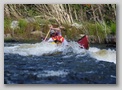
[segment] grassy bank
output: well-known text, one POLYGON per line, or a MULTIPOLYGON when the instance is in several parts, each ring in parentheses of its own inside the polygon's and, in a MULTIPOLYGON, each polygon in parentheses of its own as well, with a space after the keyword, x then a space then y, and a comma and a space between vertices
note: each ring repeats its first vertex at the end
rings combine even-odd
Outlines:
MULTIPOLYGON (((4 21, 4 33, 5 35, 10 34, 9 37, 5 37, 4 41, 6 42, 10 41, 27 42, 40 42, 42 40, 42 36, 44 38, 46 35, 49 29, 48 25, 51 24, 55 25, 58 24, 54 21, 48 21, 44 19, 38 18, 34 18, 33 20, 33 17, 30 21, 26 19, 13 20, 9 18, 5 18, 4 21), (13 28, 11 24, 13 21, 17 21, 17 26, 16 26, 13 28), (35 33, 33 32, 37 32, 38 30, 38 33, 35 33)), ((107 35, 111 34, 111 32, 114 36, 116 33, 116 24, 112 22, 108 24, 104 23, 85 22, 83 23, 78 22, 73 25, 63 24, 62 25, 66 28, 62 30, 62 34, 67 40, 71 40, 75 41, 79 39, 80 38, 82 34, 86 34, 91 38, 90 42, 91 44, 93 40, 96 43, 104 43, 104 41, 107 35)), ((48 37, 49 39, 49 36, 48 37)))

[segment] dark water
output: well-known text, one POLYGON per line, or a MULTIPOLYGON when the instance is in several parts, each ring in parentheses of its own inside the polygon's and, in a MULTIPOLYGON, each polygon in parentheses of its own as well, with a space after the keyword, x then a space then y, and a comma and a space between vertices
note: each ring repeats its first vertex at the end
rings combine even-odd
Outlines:
POLYGON ((89 54, 86 55, 78 58, 76 54, 72 55, 69 57, 67 57, 61 54, 50 55, 38 56, 21 56, 17 54, 9 54, 5 53, 4 56, 4 83, 7 84, 116 84, 116 64, 115 64, 111 62, 99 61, 89 56, 89 54))

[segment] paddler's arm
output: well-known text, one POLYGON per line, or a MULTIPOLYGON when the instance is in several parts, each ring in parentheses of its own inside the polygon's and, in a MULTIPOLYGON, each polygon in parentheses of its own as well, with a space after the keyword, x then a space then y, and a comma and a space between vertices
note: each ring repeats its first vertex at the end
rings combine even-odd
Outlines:
POLYGON ((62 32, 61 31, 61 29, 59 28, 50 28, 52 29, 56 31, 62 32))
POLYGON ((48 41, 47 39, 47 42, 53 42, 53 39, 51 38, 50 37, 48 41))
POLYGON ((61 32, 62 29, 66 29, 64 28, 66 27, 60 26, 57 28, 55 28, 51 25, 49 25, 50 30, 53 30, 51 29, 61 32))

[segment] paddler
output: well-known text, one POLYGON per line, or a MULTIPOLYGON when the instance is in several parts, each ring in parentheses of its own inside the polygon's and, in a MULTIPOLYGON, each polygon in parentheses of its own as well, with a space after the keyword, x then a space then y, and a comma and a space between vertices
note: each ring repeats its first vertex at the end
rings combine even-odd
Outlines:
POLYGON ((58 26, 58 28, 54 28, 53 25, 51 25, 49 26, 50 30, 50 37, 48 41, 49 42, 54 42, 58 45, 60 45, 60 44, 64 46, 68 46, 68 42, 66 40, 61 34, 61 30, 58 26))

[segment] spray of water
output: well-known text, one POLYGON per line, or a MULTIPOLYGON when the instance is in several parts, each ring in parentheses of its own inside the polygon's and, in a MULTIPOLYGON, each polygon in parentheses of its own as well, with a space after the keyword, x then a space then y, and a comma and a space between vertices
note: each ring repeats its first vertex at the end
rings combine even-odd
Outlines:
POLYGON ((30 44, 15 44, 11 46, 5 46, 4 49, 4 53, 18 54, 24 56, 34 55, 39 56, 43 55, 47 54, 45 55, 51 55, 49 54, 53 55, 53 53, 55 53, 62 52, 60 53, 64 55, 63 58, 68 58, 72 56, 73 54, 77 54, 76 58, 81 57, 88 54, 92 57, 97 59, 98 60, 106 61, 111 62, 117 63, 116 62, 116 52, 115 50, 107 49, 109 50, 105 49, 101 49, 94 47, 90 47, 89 50, 82 49, 80 48, 78 43, 76 42, 69 42, 69 46, 64 47, 60 46, 58 46, 55 44, 44 42, 40 42, 42 43, 30 44))
POLYGON ((103 49, 101 49, 94 47, 90 48, 89 47, 89 52, 91 57, 96 58, 98 60, 106 61, 111 62, 117 63, 116 62, 116 51, 115 50, 107 49, 109 50, 103 49))

